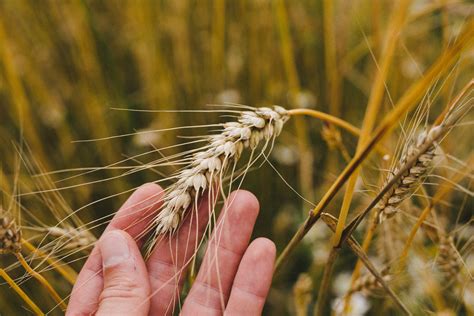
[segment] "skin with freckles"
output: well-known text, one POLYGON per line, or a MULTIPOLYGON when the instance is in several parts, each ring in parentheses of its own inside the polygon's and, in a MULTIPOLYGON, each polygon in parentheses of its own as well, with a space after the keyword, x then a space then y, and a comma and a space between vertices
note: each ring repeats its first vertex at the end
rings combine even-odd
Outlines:
POLYGON ((184 279, 186 269, 190 266, 196 246, 204 234, 209 217, 208 202, 206 198, 202 198, 197 211, 197 216, 188 216, 175 236, 160 240, 147 261, 143 260, 139 250, 143 243, 140 233, 149 225, 160 206, 162 189, 154 184, 146 184, 135 191, 116 214, 93 250, 81 271, 72 293, 66 315, 171 315, 180 303, 181 315, 260 315, 271 284, 275 254, 275 246, 269 239, 259 238, 249 242, 259 210, 258 201, 250 192, 239 190, 232 193, 219 217, 216 227, 209 240, 207 249, 195 281, 184 302, 179 302, 179 295, 184 279))

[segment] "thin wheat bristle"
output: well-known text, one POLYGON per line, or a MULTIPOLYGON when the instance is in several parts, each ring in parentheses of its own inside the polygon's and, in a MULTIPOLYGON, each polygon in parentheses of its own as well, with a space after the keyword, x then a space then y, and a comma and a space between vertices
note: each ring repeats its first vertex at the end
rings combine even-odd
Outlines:
MULTIPOLYGON (((378 213, 378 222, 381 223, 385 220, 394 216, 399 210, 399 206, 404 200, 410 196, 426 176, 432 164, 438 144, 434 141, 431 146, 422 154, 418 158, 413 166, 407 170, 384 196, 377 205, 378 213)), ((419 148, 436 137, 440 131, 441 126, 436 126, 419 134, 418 137, 406 146, 396 167, 391 171, 386 179, 387 184, 395 174, 397 174, 410 159, 419 153, 419 148)))
POLYGON ((0 253, 17 253, 21 251, 21 231, 13 219, 3 216, 0 220, 0 253))
POLYGON ((193 154, 190 165, 178 173, 176 182, 170 186, 163 199, 163 205, 159 214, 154 222, 155 228, 155 237, 161 234, 172 233, 178 228, 188 209, 202 195, 204 191, 221 183, 228 170, 237 163, 244 149, 249 149, 253 152, 262 141, 270 142, 279 135, 285 122, 289 119, 286 109, 278 106, 271 108, 264 107, 249 111, 243 111, 237 121, 225 123, 222 133, 206 137, 208 145, 203 150, 193 154))
POLYGON ((448 235, 449 236, 441 236, 440 240, 439 249, 439 253, 437 263, 438 267, 442 273, 446 280, 451 280, 456 277, 461 270, 463 263, 459 253, 456 248, 453 237, 448 235))

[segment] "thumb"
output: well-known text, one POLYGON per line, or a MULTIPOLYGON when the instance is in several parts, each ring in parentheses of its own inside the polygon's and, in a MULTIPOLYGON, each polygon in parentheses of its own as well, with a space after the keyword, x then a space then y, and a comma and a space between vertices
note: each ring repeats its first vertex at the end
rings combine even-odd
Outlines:
POLYGON ((99 299, 99 307, 96 315, 148 315, 149 303, 150 287, 146 267, 139 250, 135 242, 126 232, 119 230, 113 230, 104 234, 99 242, 99 247, 102 259, 104 287, 99 299))

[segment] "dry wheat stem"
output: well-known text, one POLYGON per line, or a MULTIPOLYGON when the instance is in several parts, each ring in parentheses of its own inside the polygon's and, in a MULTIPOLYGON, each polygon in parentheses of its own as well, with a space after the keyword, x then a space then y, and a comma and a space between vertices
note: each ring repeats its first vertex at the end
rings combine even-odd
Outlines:
MULTIPOLYGON (((434 126, 422 137, 423 140, 419 147, 413 148, 410 154, 410 158, 403 162, 395 174, 390 175, 390 180, 386 183, 382 189, 365 210, 351 221, 344 230, 340 245, 347 236, 350 236, 363 219, 392 189, 403 178, 407 179, 407 175, 410 177, 405 185, 401 191, 401 195, 392 201, 400 203, 406 197, 406 191, 413 188, 412 184, 416 182, 416 178, 426 172, 433 155, 427 153, 432 151, 434 144, 448 133, 453 126, 472 108, 472 103, 464 106, 459 106, 460 96, 451 105, 447 114, 444 118, 440 125, 434 126)), ((474 84, 474 80, 467 85, 459 95, 462 96, 471 91, 474 84)), ((390 199, 387 199, 388 203, 390 203, 390 199)))
POLYGON ((31 309, 36 315, 44 315, 44 314, 34 301, 32 301, 29 297, 16 283, 1 267, 0 270, 0 276, 5 279, 5 280, 10 286, 22 299, 31 309))
POLYGON ((426 87, 431 83, 433 79, 444 73, 463 49, 466 46, 472 41, 474 33, 474 22, 467 22, 464 30, 455 42, 437 60, 420 80, 413 85, 401 98, 397 103, 392 111, 383 119, 370 141, 366 144, 361 152, 355 155, 325 194, 315 208, 310 211, 305 221, 292 238, 278 258, 274 269, 278 270, 294 249, 320 217, 320 215, 351 175, 370 153, 374 146, 378 144, 394 126, 401 116, 415 106, 426 87))
POLYGON ((59 295, 56 291, 46 279, 40 274, 33 269, 29 265, 24 258, 21 253, 15 253, 15 254, 17 258, 20 263, 28 273, 40 283, 47 291, 50 295, 56 302, 64 311, 67 307, 67 306, 64 301, 59 295))
POLYGON ((160 235, 174 233, 178 228, 183 219, 193 205, 197 207, 197 201, 206 190, 222 186, 223 179, 229 171, 235 171, 236 165, 244 149, 251 149, 252 155, 263 140, 267 144, 273 141, 281 132, 284 124, 289 118, 288 112, 283 107, 276 106, 272 108, 264 107, 249 111, 243 111, 236 122, 225 122, 223 130, 218 134, 207 136, 208 145, 192 154, 188 167, 183 169, 176 175, 177 181, 168 188, 163 198, 163 203, 157 216, 153 223, 154 233, 149 245, 149 250, 152 248, 160 235))
POLYGON ((15 255, 19 262, 32 277, 39 281, 42 286, 48 291, 55 301, 60 304, 65 310, 66 306, 63 301, 58 294, 47 280, 41 275, 35 271, 30 266, 26 261, 21 253, 21 230, 17 226, 14 220, 10 219, 3 215, 0 219, 0 253, 10 253, 15 255))
POLYGON ((56 270, 72 285, 74 285, 76 281, 77 277, 77 272, 73 270, 70 266, 66 264, 61 262, 57 259, 52 258, 51 256, 38 249, 32 244, 26 240, 22 238, 22 245, 32 253, 33 257, 37 256, 46 260, 46 262, 52 266, 56 270))
MULTIPOLYGON (((387 292, 388 294, 406 315, 411 315, 410 311, 407 308, 400 299, 387 284, 382 274, 377 271, 377 270, 354 237, 350 235, 347 240, 347 243, 350 248, 364 264, 371 273, 387 292)), ((321 217, 325 224, 334 232, 336 228, 337 224, 337 218, 328 213, 322 212, 321 217)), ((332 249, 338 249, 337 247, 332 249)))

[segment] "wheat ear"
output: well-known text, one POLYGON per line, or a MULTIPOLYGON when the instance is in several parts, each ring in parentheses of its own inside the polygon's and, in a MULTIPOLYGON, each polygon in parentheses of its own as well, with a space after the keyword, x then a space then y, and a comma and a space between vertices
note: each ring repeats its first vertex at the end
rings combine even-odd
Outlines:
POLYGON ((21 249, 21 231, 16 225, 14 220, 4 216, 0 218, 0 253, 18 253, 21 249))
POLYGON ((153 223, 154 229, 154 234, 149 244, 149 249, 153 246, 159 235, 175 232, 192 205, 196 205, 199 198, 206 190, 222 185, 222 182, 229 170, 235 170, 235 166, 241 156, 244 149, 250 149, 253 153, 262 141, 271 142, 281 133, 284 124, 289 118, 288 111, 278 105, 271 108, 263 107, 241 112, 237 121, 225 123, 219 134, 207 136, 207 144, 202 150, 192 154, 189 165, 177 174, 177 181, 168 188, 164 197, 161 209, 153 223))
MULTIPOLYGON (((349 293, 361 292, 369 294, 378 289, 383 289, 382 285, 372 273, 368 273, 358 278, 357 278, 349 293)), ((390 267, 385 267, 380 273, 384 281, 388 282, 392 280, 392 276, 390 273, 390 267)))
POLYGON ((437 259, 437 264, 439 268, 446 280, 451 280, 455 279, 458 274, 461 270, 463 265, 462 259, 454 243, 453 237, 449 235, 441 235, 440 239, 438 261, 437 259))
MULTIPOLYGON (((15 255, 19 262, 32 277, 39 281, 44 288, 48 291, 55 301, 65 309, 66 307, 65 303, 47 280, 41 275, 35 271, 30 266, 26 261, 21 253, 21 241, 22 241, 20 228, 16 224, 15 220, 9 218, 5 215, 2 215, 0 219, 0 253, 10 254, 10 253, 15 255)), ((0 208, 0 213, 2 210, 0 208)))
POLYGON ((436 126, 427 131, 420 133, 417 138, 408 145, 402 154, 397 166, 389 173, 385 182, 389 183, 393 178, 411 158, 419 154, 419 148, 429 142, 433 143, 417 158, 415 163, 403 174, 399 178, 386 194, 382 198, 378 203, 376 207, 378 214, 378 222, 380 223, 389 218, 393 217, 399 210, 399 205, 407 198, 411 195, 427 175, 433 161, 438 144, 434 140, 439 133, 441 128, 440 126, 436 126))

